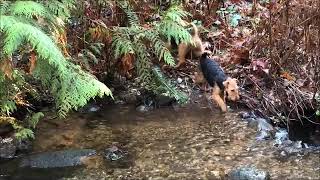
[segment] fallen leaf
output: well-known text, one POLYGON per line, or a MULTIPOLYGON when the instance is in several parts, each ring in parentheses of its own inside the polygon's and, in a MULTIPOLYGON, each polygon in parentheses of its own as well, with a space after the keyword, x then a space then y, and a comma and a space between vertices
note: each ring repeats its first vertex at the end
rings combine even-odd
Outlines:
POLYGON ((36 52, 32 51, 30 56, 29 63, 30 61, 29 74, 33 74, 32 73, 36 66, 36 62, 37 58, 35 53, 36 52))
POLYGON ((286 71, 282 71, 280 75, 280 77, 281 77, 288 80, 289 81, 295 81, 296 78, 291 75, 290 74, 290 73, 286 71))
POLYGON ((0 69, 4 74, 6 76, 10 79, 12 79, 12 74, 13 70, 12 65, 12 59, 10 58, 3 60, 0 62, 0 69))
POLYGON ((123 75, 127 75, 130 79, 131 76, 130 71, 131 70, 134 68, 133 62, 134 64, 134 55, 130 53, 126 54, 122 57, 121 62, 121 71, 123 75))

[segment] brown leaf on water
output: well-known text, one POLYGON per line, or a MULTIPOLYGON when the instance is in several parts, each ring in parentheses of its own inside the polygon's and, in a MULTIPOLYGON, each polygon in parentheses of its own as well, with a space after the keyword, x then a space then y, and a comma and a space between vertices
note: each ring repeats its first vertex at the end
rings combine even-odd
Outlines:
POLYGON ((37 57, 35 52, 33 50, 30 55, 29 64, 30 64, 29 69, 29 74, 33 74, 32 73, 34 70, 36 66, 37 57))
POLYGON ((10 79, 12 79, 12 75, 13 69, 12 64, 12 60, 13 59, 10 58, 0 61, 0 69, 4 74, 6 76, 10 79))

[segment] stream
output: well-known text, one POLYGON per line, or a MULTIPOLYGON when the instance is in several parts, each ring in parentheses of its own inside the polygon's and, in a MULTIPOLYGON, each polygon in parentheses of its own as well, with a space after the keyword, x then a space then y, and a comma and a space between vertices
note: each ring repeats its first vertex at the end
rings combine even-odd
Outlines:
POLYGON ((73 168, 53 168, 47 171, 43 170, 35 171, 31 169, 20 171, 2 172, 2 178, 8 179, 142 179, 224 179, 232 169, 243 166, 252 166, 270 174, 271 179, 320 179, 320 158, 319 152, 292 155, 283 158, 272 140, 256 141, 257 129, 248 127, 248 123, 240 118, 238 111, 229 112, 225 114, 219 113, 217 108, 211 108, 205 103, 195 103, 182 107, 169 107, 156 109, 145 113, 139 112, 131 105, 112 105, 106 106, 96 112, 86 113, 75 113, 64 119, 47 118, 39 123, 37 130, 32 154, 53 151, 73 149, 91 149, 96 150, 97 154, 87 159, 84 166, 73 168), (109 154, 116 151, 119 154, 109 154))

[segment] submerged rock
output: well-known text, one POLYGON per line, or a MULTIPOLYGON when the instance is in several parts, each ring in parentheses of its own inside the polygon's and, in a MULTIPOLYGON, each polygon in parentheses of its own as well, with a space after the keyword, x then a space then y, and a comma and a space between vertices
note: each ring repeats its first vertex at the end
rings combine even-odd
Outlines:
POLYGON ((22 159, 19 164, 20 167, 41 168, 51 168, 64 167, 68 167, 82 165, 83 163, 83 159, 85 158, 96 154, 96 151, 91 149, 81 149, 77 150, 66 150, 51 152, 46 152, 33 155, 31 155, 22 159))
POLYGON ((16 144, 13 138, 9 137, 11 138, 4 138, 3 140, 0 136, 0 160, 1 158, 5 159, 9 159, 14 157, 16 152, 16 144))
POLYGON ((106 158, 107 159, 113 161, 119 160, 120 159, 124 157, 127 153, 121 150, 117 147, 116 146, 112 146, 112 147, 106 149, 104 154, 106 158))
POLYGON ((267 172, 260 170, 259 170, 254 167, 239 167, 239 168, 232 170, 228 175, 228 179, 231 180, 270 180, 270 174, 267 172))
POLYGON ((101 109, 100 106, 99 106, 95 104, 88 104, 84 106, 85 107, 80 108, 79 112, 82 113, 90 113, 99 111, 101 109))
POLYGON ((280 145, 284 143, 284 142, 289 140, 289 136, 287 130, 285 129, 279 129, 275 134, 274 146, 275 145, 280 145))

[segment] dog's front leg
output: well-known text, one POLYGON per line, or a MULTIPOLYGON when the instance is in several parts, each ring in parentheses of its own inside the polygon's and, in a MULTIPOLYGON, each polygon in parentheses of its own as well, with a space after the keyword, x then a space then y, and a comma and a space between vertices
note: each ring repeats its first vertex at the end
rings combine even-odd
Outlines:
POLYGON ((212 98, 217 104, 220 108, 222 112, 226 112, 227 111, 227 107, 224 100, 222 99, 220 95, 221 91, 217 84, 215 84, 215 86, 213 88, 212 94, 212 98))

